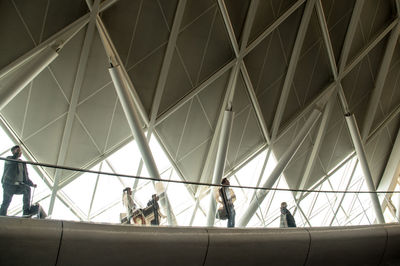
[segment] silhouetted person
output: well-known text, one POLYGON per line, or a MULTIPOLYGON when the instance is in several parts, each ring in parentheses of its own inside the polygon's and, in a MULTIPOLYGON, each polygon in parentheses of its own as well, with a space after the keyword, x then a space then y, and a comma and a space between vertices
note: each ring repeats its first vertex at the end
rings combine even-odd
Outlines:
POLYGON ((295 219, 287 208, 287 204, 286 202, 282 202, 281 205, 281 209, 280 226, 281 228, 294 227, 296 227, 295 219))
POLYGON ((219 196, 217 197, 217 201, 223 205, 227 213, 228 218, 227 227, 235 227, 235 218, 236 212, 235 214, 234 204, 233 204, 236 199, 236 195, 235 194, 231 188, 229 188, 230 183, 228 179, 224 177, 221 183, 221 184, 226 186, 220 188, 218 191, 219 192, 219 196))
MULTIPOLYGON (((7 216, 7 210, 11 202, 12 198, 14 194, 23 194, 23 215, 30 215, 30 205, 31 187, 37 187, 29 178, 26 166, 26 164, 21 162, 5 161, 4 168, 4 172, 2 177, 3 195, 3 201, 0 210, 0 215, 7 216)), ((17 145, 11 148, 12 156, 6 157, 9 159, 20 160, 22 153, 20 146, 17 145)))
POLYGON ((159 198, 155 193, 154 195, 153 193, 152 198, 148 203, 147 206, 153 206, 153 211, 154 217, 152 221, 151 219, 151 225, 159 225, 160 223, 160 218, 163 217, 163 218, 165 217, 160 211, 159 205, 158 202, 159 198))

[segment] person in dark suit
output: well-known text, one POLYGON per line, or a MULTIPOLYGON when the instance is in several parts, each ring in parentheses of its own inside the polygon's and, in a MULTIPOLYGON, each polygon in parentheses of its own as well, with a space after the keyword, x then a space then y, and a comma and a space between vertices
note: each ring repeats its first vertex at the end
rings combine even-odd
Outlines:
POLYGON ((8 156, 7 159, 12 159, 18 161, 5 161, 3 175, 1 180, 3 188, 3 199, 2 204, 0 208, 0 215, 4 216, 7 215, 7 210, 11 202, 12 198, 14 194, 23 194, 23 215, 30 215, 30 205, 31 187, 37 187, 29 178, 27 168, 25 163, 19 162, 22 152, 20 146, 17 145, 11 148, 12 156, 8 156))
POLYGON ((152 198, 148 203, 147 206, 152 206, 153 208, 154 217, 152 221, 151 219, 151 225, 159 225, 160 223, 160 218, 165 218, 167 217, 163 215, 160 210, 159 203, 158 205, 159 195, 158 197, 155 193, 154 195, 153 193, 152 198))

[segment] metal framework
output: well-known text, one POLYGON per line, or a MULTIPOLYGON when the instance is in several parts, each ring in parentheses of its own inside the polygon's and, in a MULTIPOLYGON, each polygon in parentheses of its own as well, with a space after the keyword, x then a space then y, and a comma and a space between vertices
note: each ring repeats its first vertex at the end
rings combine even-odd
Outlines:
MULTIPOLYGON (((351 45, 364 4, 364 0, 357 0, 354 7, 338 65, 335 60, 327 23, 322 6, 321 0, 299 0, 277 19, 251 43, 248 42, 259 0, 251 0, 240 42, 237 41, 225 2, 221 0, 217 1, 235 58, 220 69, 199 85, 171 108, 162 114, 158 113, 178 36, 187 0, 179 0, 177 7, 161 69, 158 79, 150 117, 148 117, 135 90, 131 90, 131 96, 140 116, 148 131, 147 142, 156 127, 163 121, 229 70, 231 74, 224 100, 221 106, 218 120, 203 168, 201 182, 205 180, 217 146, 224 110, 231 105, 237 78, 241 74, 268 148, 267 155, 257 185, 261 182, 266 165, 273 150, 273 143, 290 127, 316 106, 322 107, 327 103, 311 153, 299 184, 299 188, 304 188, 317 159, 320 146, 324 138, 334 100, 327 100, 338 92, 344 114, 349 112, 343 91, 341 81, 381 40, 390 35, 380 67, 364 123, 361 136, 354 134, 353 141, 358 141, 362 148, 371 138, 372 122, 377 109, 384 84, 400 31, 400 25, 398 16, 386 26, 353 58, 349 58, 351 45), (292 14, 304 4, 305 8, 287 70, 271 132, 269 132, 243 58, 255 48, 292 14), (314 7, 317 15, 330 65, 333 81, 312 101, 298 113, 292 121, 285 125, 281 125, 282 117, 296 69, 303 43, 314 7)), ((54 49, 59 49, 87 24, 87 29, 74 84, 60 151, 58 157, 57 164, 62 165, 65 161, 72 125, 75 120, 76 109, 96 25, 102 40, 108 40, 105 45, 112 62, 122 63, 98 13, 104 10, 117 1, 113 0, 103 1, 95 0, 93 4, 87 1, 91 12, 76 21, 0 71, 0 78, 9 79, 13 73, 26 78, 7 100, 9 101, 33 79, 43 69, 49 65, 54 58, 54 49), (33 61, 49 50, 53 49, 50 56, 46 57, 43 64, 33 61), (33 75, 22 71, 23 67, 31 62, 35 67, 33 75)), ((396 149, 399 139, 398 135, 379 188, 392 189, 399 171, 398 169, 399 153, 396 149)), ((341 208, 347 218, 346 223, 351 222, 350 215, 357 200, 360 204, 364 215, 368 209, 363 206, 358 195, 355 195, 350 209, 345 211, 341 205, 344 199, 344 195, 331 203, 329 198, 325 208, 330 208, 333 216, 330 220, 331 226, 341 208)), ((72 209, 75 214, 82 219, 84 215, 68 201, 65 195, 57 195, 58 189, 63 187, 74 179, 60 185, 60 172, 56 170, 50 204, 49 213, 51 215, 56 197, 72 209)), ((319 195, 316 195, 307 214, 299 209, 308 224, 315 212, 313 210, 319 195)), ((120 74, 121 81, 132 88, 132 82, 122 64, 118 64, 122 67, 120 74)), ((261 211, 260 221, 266 226, 274 220, 267 210, 264 218, 261 211)), ((357 153, 367 173, 368 167, 364 153, 361 148, 357 153)), ((199 207, 200 192, 194 198, 196 205, 191 220, 191 224, 199 207)), ((377 199, 372 199, 379 222, 383 221, 377 209, 377 199)), ((349 189, 357 165, 356 163, 345 189, 349 189)), ((307 195, 296 195, 297 208, 307 195)), ((92 195, 91 206, 96 192, 96 185, 92 195)), ((367 178, 367 182, 372 190, 371 178, 367 178)), ((91 214, 87 214, 92 218, 102 212, 91 214)), ((169 157, 171 164, 175 165, 174 158, 169 157)), ((234 171, 227 176, 235 175, 234 171)), ((245 219, 250 221, 251 215, 245 219)), ((352 123, 347 123, 349 129, 352 123)), ((94 164, 105 158, 100 158, 94 164)), ((4 102, 0 109, 8 102, 4 102)), ((161 141, 161 146, 165 149, 164 145, 161 141)), ((360 188, 364 181, 360 181, 360 188)), ((112 204, 105 209, 116 205, 112 204)))

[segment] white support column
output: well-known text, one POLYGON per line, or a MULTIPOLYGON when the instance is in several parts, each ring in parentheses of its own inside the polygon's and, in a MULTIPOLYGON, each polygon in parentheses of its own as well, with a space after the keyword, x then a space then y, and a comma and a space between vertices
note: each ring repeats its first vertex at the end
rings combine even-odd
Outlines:
MULTIPOLYGON (((161 179, 156 165, 147 141, 145 136, 143 132, 135 102, 131 94, 129 86, 124 80, 122 70, 120 65, 114 66, 109 69, 118 97, 120 101, 125 114, 129 125, 131 130, 142 156, 143 160, 150 175, 153 178, 161 179)), ((165 196, 160 199, 162 207, 167 210, 167 215, 169 225, 176 225, 176 219, 174 215, 167 197, 165 196)))
POLYGON ((59 55, 52 47, 48 47, 41 52, 37 54, 27 62, 7 74, 7 75, 0 79, 0 111, 26 86, 59 55))
MULTIPOLYGON (((336 99, 335 94, 334 94, 328 102, 325 108, 315 141, 310 155, 308 161, 306 168, 304 171, 302 178, 300 179, 300 183, 298 187, 300 189, 304 189, 310 176, 315 164, 316 159, 317 157, 323 140, 327 129, 327 125, 334 106, 334 103, 336 99)), ((299 193, 296 193, 296 199, 300 198, 298 197, 299 193)))
POLYGON ((346 122, 348 126, 359 160, 364 175, 365 181, 367 185, 370 192, 370 196, 378 223, 385 223, 385 221, 377 194, 376 193, 376 189, 369 168, 363 145, 361 139, 354 115, 346 114, 345 116, 346 122))
POLYGON ((141 118, 147 127, 149 123, 149 119, 144 107, 141 101, 139 96, 134 88, 133 84, 124 66, 108 32, 104 24, 99 15, 97 15, 96 22, 97 29, 110 63, 116 66, 120 66, 123 82, 127 84, 131 88, 130 92, 131 96, 134 101, 141 118))
MULTIPOLYGON (((299 189, 304 189, 306 184, 309 179, 311 173, 314 168, 315 162, 317 158, 319 151, 327 129, 328 122, 330 118, 336 97, 335 93, 328 102, 325 107, 320 125, 318 131, 311 153, 308 159, 308 162, 305 169, 302 178, 298 181, 300 182, 298 186, 299 189)), ((294 198, 296 203, 296 207, 293 213, 294 214, 298 208, 300 212, 301 212, 309 225, 311 225, 307 217, 305 216, 300 204, 302 197, 302 193, 294 193, 294 198)))
MULTIPOLYGON (((321 111, 315 108, 295 138, 282 156, 267 180, 263 185, 264 188, 271 188, 279 177, 283 172, 305 139, 308 134, 311 130, 313 126, 321 115, 321 111)), ((260 203, 262 203, 269 191, 267 190, 262 190, 257 193, 256 197, 252 200, 250 204, 239 223, 239 227, 245 227, 248 223, 256 211, 260 203)))
MULTIPOLYGON (((230 136, 231 131, 233 122, 234 113, 230 110, 225 110, 221 128, 220 136, 218 145, 217 154, 213 175, 212 184, 219 184, 222 178, 224 171, 226 158, 230 136)), ((216 201, 214 197, 213 188, 210 188, 210 199, 209 210, 207 220, 207 226, 212 226, 214 225, 216 210, 216 201)))

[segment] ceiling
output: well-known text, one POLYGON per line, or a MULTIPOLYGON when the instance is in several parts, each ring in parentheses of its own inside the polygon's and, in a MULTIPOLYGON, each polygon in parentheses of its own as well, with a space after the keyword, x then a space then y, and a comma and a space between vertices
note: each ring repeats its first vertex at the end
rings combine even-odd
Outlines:
MULTIPOLYGON (((400 48, 397 40, 387 71, 380 74, 390 38, 397 24, 397 9, 394 1, 381 0, 373 1, 337 0, 328 1, 232 0, 219 1, 211 0, 119 0, 98 14, 131 81, 141 106, 143 127, 153 126, 155 134, 184 179, 190 181, 210 182, 222 113, 233 89, 232 109, 235 113, 229 144, 225 172, 240 165, 262 148, 272 144, 273 151, 278 160, 284 153, 316 106, 326 112, 325 103, 331 100, 332 111, 326 117, 326 127, 321 116, 285 170, 285 174, 289 187, 298 188, 309 160, 313 158, 313 167, 305 186, 310 187, 354 151, 353 143, 344 118, 345 111, 353 112, 363 138, 366 154, 375 184, 379 183, 390 155, 400 124, 400 91, 398 79, 400 70, 400 48), (372 106, 373 91, 383 84, 376 111, 372 106), (336 94, 340 84, 343 90, 348 111, 336 94), (370 127, 363 127, 372 111, 373 117, 370 127), (315 157, 310 156, 315 146, 320 147, 315 157), (232 79, 235 68, 240 68, 236 80, 232 79), (182 3, 186 3, 182 13, 176 11, 182 3), (176 14, 183 15, 178 23, 174 23, 176 14), (161 72, 166 75, 165 83, 160 82, 161 72), (171 59, 165 68, 164 63, 170 52, 171 59), (332 62, 338 70, 337 76, 332 69, 332 62), (349 33, 350 25, 354 26, 354 34, 349 33), (318 141, 319 131, 323 132, 321 142, 318 141), (173 31, 177 32, 176 39, 170 37, 173 31), (360 9, 354 7, 364 2, 360 9), (323 36, 326 28, 328 38, 323 36)), ((17 137, 36 161, 82 168, 89 168, 119 149, 133 139, 108 71, 109 59, 97 29, 91 38, 87 35, 89 25, 82 28, 59 52, 59 56, 46 68, 0 112, 9 131, 17 137), (72 122, 69 135, 66 131, 68 118, 72 122), (86 53, 84 45, 90 45, 86 53), (77 82, 79 74, 83 80, 77 82)), ((0 0, 0 70, 76 20, 90 12, 85 0, 62 0, 0 0)), ((61 184, 72 178, 66 173, 62 176, 61 184)), ((48 170, 50 179, 55 173, 48 170)))

